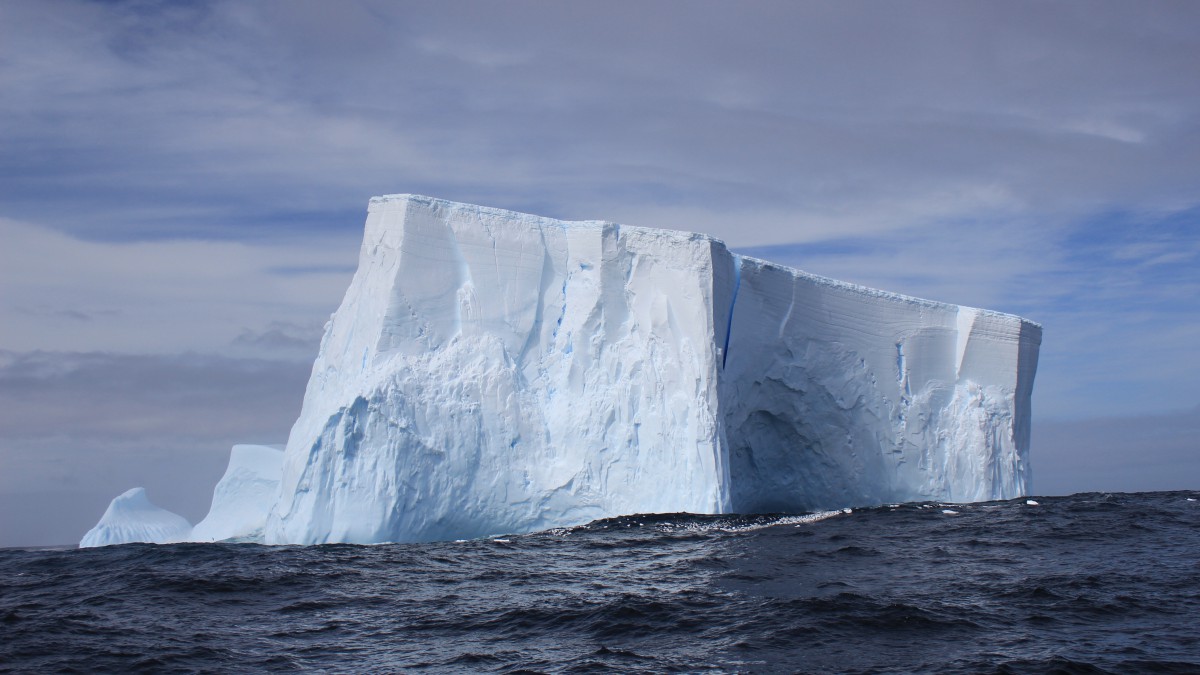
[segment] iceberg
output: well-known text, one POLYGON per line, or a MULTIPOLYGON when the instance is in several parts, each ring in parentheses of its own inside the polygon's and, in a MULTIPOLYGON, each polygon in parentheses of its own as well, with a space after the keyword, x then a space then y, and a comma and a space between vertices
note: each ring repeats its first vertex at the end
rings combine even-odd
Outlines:
POLYGON ((924 300, 841 282, 732 252, 720 240, 701 234, 587 221, 571 222, 413 195, 390 195, 370 200, 357 273, 327 325, 299 414, 283 451, 237 445, 207 518, 185 536, 198 541, 238 540, 280 544, 418 542, 536 531, 636 513, 804 512, 910 501, 958 502, 1016 498, 1030 491, 1029 441, 1032 391, 1042 327, 1018 316, 924 300))
POLYGON ((266 543, 424 541, 532 531, 631 513, 806 511, 917 500, 970 501, 1013 498, 1029 492, 1030 401, 1041 336, 1041 326, 1011 315, 912 298, 828 279, 731 252, 721 241, 702 234, 624 226, 600 221, 570 222, 412 195, 394 195, 371 199, 357 273, 326 329, 302 406, 284 454, 280 493, 263 529, 266 543))
POLYGON ((129 490, 112 500, 99 522, 85 534, 79 545, 83 548, 129 543, 171 543, 187 540, 192 530, 192 525, 183 517, 155 505, 147 498, 144 488, 138 487, 129 490))
POLYGON ((226 472, 216 486, 209 512, 192 530, 188 541, 201 542, 232 541, 261 541, 266 519, 277 498, 282 464, 283 451, 269 446, 241 444, 233 446, 226 472))

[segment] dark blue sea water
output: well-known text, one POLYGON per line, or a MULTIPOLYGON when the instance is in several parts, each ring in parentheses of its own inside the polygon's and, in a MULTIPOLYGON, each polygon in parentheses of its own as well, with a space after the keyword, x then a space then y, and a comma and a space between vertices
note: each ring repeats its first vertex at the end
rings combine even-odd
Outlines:
POLYGON ((574 529, 485 540, 414 545, 283 547, 208 544, 130 545, 84 550, 0 549, 0 670, 39 672, 316 671, 982 673, 1200 673, 1200 500, 1200 492, 1093 494, 970 505, 912 504, 806 517, 639 516, 603 521, 574 529))

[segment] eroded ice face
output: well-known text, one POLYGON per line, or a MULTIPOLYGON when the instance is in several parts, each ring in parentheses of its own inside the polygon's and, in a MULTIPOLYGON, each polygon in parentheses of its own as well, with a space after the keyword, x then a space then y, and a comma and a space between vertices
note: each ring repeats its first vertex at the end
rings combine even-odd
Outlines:
POLYGON ((357 275, 326 333, 301 414, 289 441, 279 501, 266 528, 268 542, 428 540, 533 530, 628 513, 802 510, 917 499, 971 500, 1013 497, 1028 491, 1028 404, 1041 329, 1016 317, 925 301, 846 284, 731 254, 722 243, 702 235, 591 222, 572 223, 414 196, 373 199, 357 275))
POLYGON ((1041 327, 1013 316, 911 298, 836 281, 730 253, 722 243, 704 235, 593 222, 569 222, 409 195, 372 199, 357 273, 327 329, 285 454, 233 461, 215 496, 212 511, 191 536, 207 539, 249 538, 274 543, 421 541, 531 531, 635 513, 800 511, 918 500, 968 501, 1012 498, 1029 491, 1029 405, 1041 327), (239 479, 233 465, 257 468, 239 479))

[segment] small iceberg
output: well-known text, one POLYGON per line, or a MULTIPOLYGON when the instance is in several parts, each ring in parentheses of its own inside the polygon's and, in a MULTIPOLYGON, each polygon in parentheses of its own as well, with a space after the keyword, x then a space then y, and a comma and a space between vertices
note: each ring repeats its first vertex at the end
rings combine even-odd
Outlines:
POLYGON ((81 548, 95 547, 128 543, 170 543, 188 540, 193 526, 183 517, 155 505, 147 497, 143 487, 135 487, 113 499, 98 523, 83 538, 80 543, 81 548))

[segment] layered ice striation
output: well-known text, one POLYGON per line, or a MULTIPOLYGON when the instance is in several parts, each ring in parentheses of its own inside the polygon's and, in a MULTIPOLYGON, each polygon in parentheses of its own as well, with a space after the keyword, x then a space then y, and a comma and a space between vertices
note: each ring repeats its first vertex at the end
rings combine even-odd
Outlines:
POLYGON ((260 536, 268 543, 421 541, 529 531, 633 513, 800 511, 913 500, 968 501, 1011 498, 1028 493, 1030 400, 1041 334, 1040 326, 1015 316, 921 300, 839 282, 730 252, 722 242, 700 234, 545 218, 410 195, 371 199, 358 271, 326 330, 303 403, 282 460, 282 476, 260 536))

